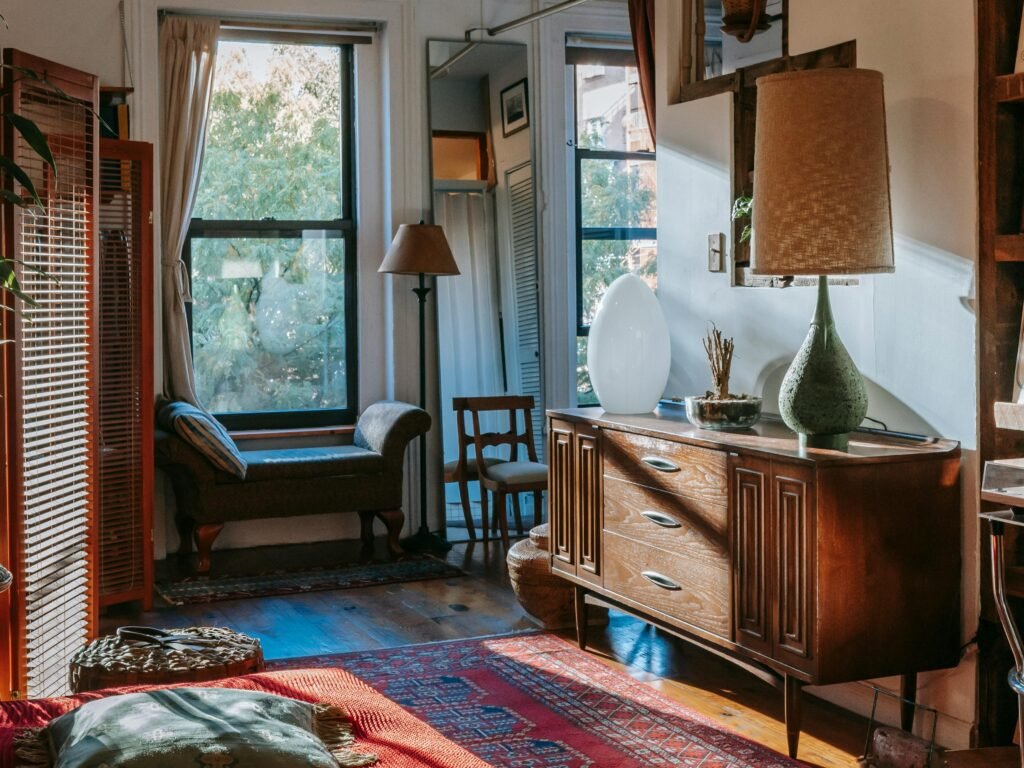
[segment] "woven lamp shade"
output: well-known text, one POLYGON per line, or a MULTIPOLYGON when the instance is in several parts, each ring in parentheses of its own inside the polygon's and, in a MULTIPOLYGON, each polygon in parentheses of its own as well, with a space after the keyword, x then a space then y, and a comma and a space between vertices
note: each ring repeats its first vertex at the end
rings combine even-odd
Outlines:
POLYGON ((754 273, 772 275, 817 275, 892 272, 894 267, 888 163, 882 73, 870 70, 837 68, 801 71, 766 76, 757 80, 757 110, 753 204, 753 241, 751 267, 754 273))
POLYGON ((438 275, 460 275, 459 270, 442 228, 437 225, 418 224, 412 225, 401 225, 378 271, 384 273, 438 275))

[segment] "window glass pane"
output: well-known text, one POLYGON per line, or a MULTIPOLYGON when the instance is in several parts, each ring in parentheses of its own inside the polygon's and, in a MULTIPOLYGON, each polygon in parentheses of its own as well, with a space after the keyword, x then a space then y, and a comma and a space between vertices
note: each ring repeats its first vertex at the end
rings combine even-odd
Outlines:
POLYGON ((581 65, 576 65, 576 110, 577 144, 582 148, 624 151, 654 151, 640 92, 636 67, 581 65))
POLYGON ((654 291, 657 286, 657 271, 656 264, 657 242, 653 240, 585 240, 582 245, 582 324, 589 326, 608 287, 619 276, 631 272, 642 276, 654 291))
POLYGON ((618 160, 582 158, 580 170, 580 188, 583 227, 637 227, 656 228, 656 160, 627 159, 618 160))
POLYGON ((206 407, 217 413, 310 409, 337 409, 346 408, 345 240, 325 237, 319 232, 307 232, 303 238, 267 239, 256 237, 228 238, 192 238, 192 333, 197 394, 206 407))
POLYGON ((220 41, 219 45, 201 180, 193 217, 218 220, 251 220, 270 217, 282 220, 331 220, 342 218, 342 150, 340 129, 342 116, 341 48, 326 46, 220 41))

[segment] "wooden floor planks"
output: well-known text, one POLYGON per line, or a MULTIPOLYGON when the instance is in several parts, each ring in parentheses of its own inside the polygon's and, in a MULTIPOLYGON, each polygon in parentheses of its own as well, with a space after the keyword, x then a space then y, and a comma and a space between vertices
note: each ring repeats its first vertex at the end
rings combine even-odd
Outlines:
MULTIPOLYGON (((467 572, 466 577, 177 607, 160 607, 146 614, 131 606, 110 608, 100 624, 105 632, 125 623, 161 626, 222 625, 261 638, 267 658, 292 658, 498 634, 535 627, 515 599, 504 568, 504 548, 498 543, 456 544, 447 559, 467 572)), ((721 658, 674 638, 626 615, 613 612, 608 627, 591 627, 588 650, 603 662, 649 684, 671 698, 724 726, 783 753, 787 749, 781 692, 721 658)), ((867 725, 864 719, 807 695, 799 759, 817 766, 853 766, 863 748, 867 725)), ((356 560, 358 543, 332 542, 320 544, 217 552, 214 561, 215 573, 250 573, 263 569, 324 565, 356 560)), ((173 570, 181 566, 171 559, 160 567, 173 570)))

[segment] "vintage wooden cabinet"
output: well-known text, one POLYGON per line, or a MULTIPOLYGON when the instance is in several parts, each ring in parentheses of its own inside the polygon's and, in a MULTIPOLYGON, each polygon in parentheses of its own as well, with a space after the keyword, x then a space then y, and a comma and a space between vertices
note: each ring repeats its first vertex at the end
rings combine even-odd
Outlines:
MULTIPOLYGON (((678 635, 757 668, 785 689, 790 754, 796 755, 800 726, 799 710, 801 685, 838 683, 902 674, 904 697, 914 699, 917 672, 958 664, 960 637, 960 447, 955 441, 857 433, 846 452, 798 448, 796 436, 780 423, 767 421, 750 430, 733 433, 701 431, 673 413, 615 417, 598 409, 549 410, 549 486, 552 570, 576 584, 577 632, 584 648, 588 598, 629 612, 678 635)), ((904 706, 904 720, 912 717, 913 707, 904 706)))

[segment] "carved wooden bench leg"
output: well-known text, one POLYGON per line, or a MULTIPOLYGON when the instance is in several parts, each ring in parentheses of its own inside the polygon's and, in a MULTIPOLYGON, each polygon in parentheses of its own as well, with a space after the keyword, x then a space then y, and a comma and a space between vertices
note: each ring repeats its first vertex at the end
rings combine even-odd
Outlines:
POLYGON ((373 557, 373 541, 374 537, 373 530, 373 524, 375 513, 372 511, 365 511, 361 510, 358 512, 360 520, 360 539, 362 543, 361 558, 368 559, 373 557))
POLYGON ((204 574, 210 571, 211 564, 211 552, 213 544, 215 540, 224 527, 224 523, 212 523, 199 525, 195 527, 194 536, 198 554, 197 573, 204 574))
POLYGON ((387 533, 387 544, 390 554, 395 557, 403 555, 404 551, 400 545, 399 540, 404 524, 404 514, 401 509, 393 510, 380 511, 376 513, 386 527, 387 533))
POLYGON ((785 703, 784 710, 789 756, 796 759, 800 737, 801 717, 801 699, 803 683, 798 679, 790 675, 785 675, 785 703))
POLYGON ((175 523, 180 542, 179 548, 177 553, 179 557, 185 558, 192 554, 194 529, 194 520, 187 515, 175 515, 175 523))

